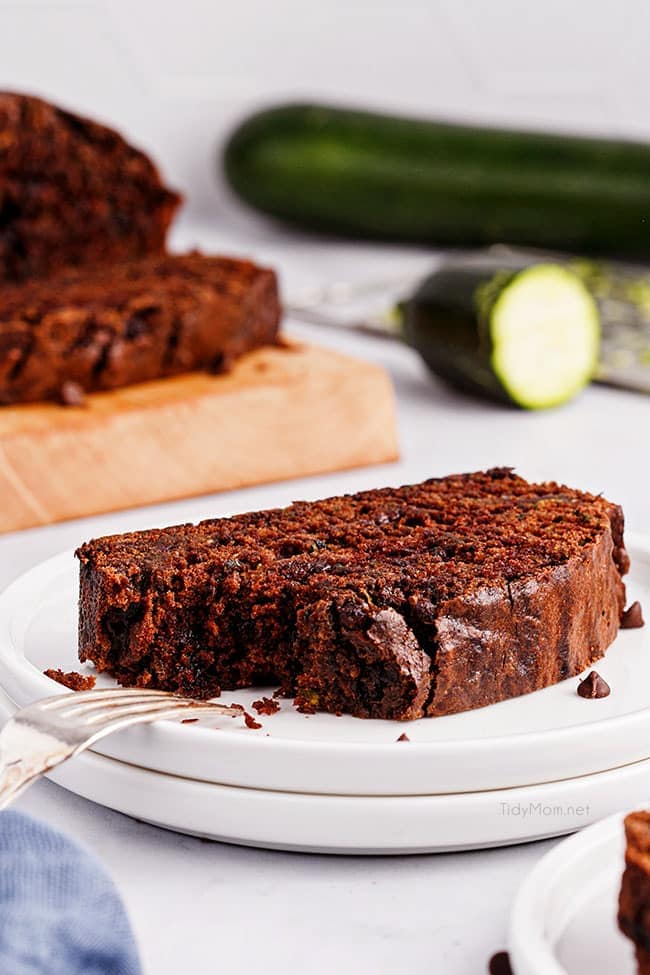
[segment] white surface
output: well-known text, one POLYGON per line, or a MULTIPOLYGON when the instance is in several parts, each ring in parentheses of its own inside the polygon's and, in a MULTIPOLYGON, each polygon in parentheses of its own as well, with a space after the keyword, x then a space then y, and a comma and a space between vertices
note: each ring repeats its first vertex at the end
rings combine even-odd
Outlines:
MULTIPOLYGON (((577 678, 526 696, 472 712, 409 722, 375 721, 321 714, 305 715, 296 711, 290 700, 283 700, 278 714, 259 718, 262 729, 248 730, 242 719, 225 718, 188 725, 167 722, 126 731, 98 743, 92 750, 146 768, 223 785, 333 795, 412 796, 511 788, 601 772, 650 757, 650 710, 647 703, 650 684, 650 632, 646 628, 622 631, 597 669, 614 690, 607 699, 587 702, 576 694, 577 678), (410 739, 407 748, 396 740, 405 731, 410 739)), ((0 596, 0 685, 18 706, 60 692, 60 686, 42 674, 52 666, 67 671, 78 669, 77 627, 78 564, 70 550, 27 572, 0 596)), ((628 587, 628 599, 650 607, 650 539, 627 541, 633 567, 628 587)), ((224 703, 237 702, 254 714, 253 701, 273 693, 273 688, 224 693, 224 703)), ((425 843, 412 838, 411 847, 435 846, 434 832, 425 843)), ((463 837, 462 845, 485 842, 478 837, 463 837)), ((315 830, 309 845, 326 846, 331 840, 319 842, 315 830)), ((109 677, 101 676, 101 686, 116 684, 109 677)))
POLYGON ((76 794, 149 823, 212 840, 287 851, 354 855, 438 853, 506 845, 555 836, 582 828, 616 811, 644 803, 650 794, 650 760, 597 774, 524 788, 448 795, 379 797, 306 794, 226 786, 154 772, 87 751, 80 756, 50 772, 48 777, 76 794))
POLYGON ((632 975, 636 972, 632 943, 619 932, 617 922, 618 898, 624 864, 624 832, 622 815, 615 815, 563 842, 539 862, 520 889, 513 908, 509 940, 511 956, 516 975, 632 975))

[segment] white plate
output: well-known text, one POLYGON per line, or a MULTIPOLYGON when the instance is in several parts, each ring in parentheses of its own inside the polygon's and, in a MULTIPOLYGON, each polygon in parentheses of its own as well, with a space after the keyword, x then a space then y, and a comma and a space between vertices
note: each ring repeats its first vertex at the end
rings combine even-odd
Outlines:
POLYGON ((372 797, 332 796, 261 790, 225 786, 154 772, 86 751, 48 776, 74 793, 144 821, 172 830, 236 844, 294 851, 356 855, 385 855, 427 853, 486 848, 546 838, 574 831, 621 808, 636 805, 650 792, 650 760, 596 775, 528 788, 453 795, 372 797))
MULTIPOLYGON (((403 723, 297 713, 289 701, 282 701, 282 712, 262 720, 263 730, 246 730, 238 719, 221 719, 219 734, 209 727, 163 723, 147 728, 132 729, 97 745, 96 752, 139 766, 189 778, 249 788, 345 795, 428 795, 517 787, 599 772, 650 757, 650 634, 648 629, 622 631, 597 669, 613 687, 611 696, 602 700, 584 700, 576 695, 577 678, 515 700, 462 714, 403 723), (396 743, 397 737, 406 730, 410 743, 396 743)), ((71 552, 62 554, 29 571, 10 586, 0 598, 0 684, 13 701, 22 706, 62 689, 41 673, 46 668, 76 669, 77 568, 71 552)), ((631 547, 633 569, 628 588, 630 601, 638 597, 650 612, 650 542, 638 539, 631 547)), ((258 690, 223 694, 250 709, 251 703, 265 692, 258 690)), ((100 684, 113 683, 102 676, 100 684)))
MULTIPOLYGON (((512 913, 509 942, 511 960, 517 975, 636 975, 632 943, 619 932, 616 917, 624 860, 623 814, 617 814, 587 829, 557 846, 537 864, 519 891, 512 913)), ((627 808, 650 808, 650 790, 627 808)))

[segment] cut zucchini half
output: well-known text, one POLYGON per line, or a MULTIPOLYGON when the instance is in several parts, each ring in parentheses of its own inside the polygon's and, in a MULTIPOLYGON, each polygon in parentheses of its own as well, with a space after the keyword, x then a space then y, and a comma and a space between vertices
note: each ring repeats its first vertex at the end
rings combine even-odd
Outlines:
POLYGON ((511 400, 523 408, 538 409, 553 407, 569 400, 590 381, 596 371, 600 342, 600 318, 595 301, 577 275, 562 266, 549 264, 534 266, 519 272, 501 293, 492 307, 489 324, 493 369, 511 400))
POLYGON ((512 269, 490 255, 478 261, 450 258, 420 284, 412 297, 401 306, 404 338, 423 358, 433 373, 448 383, 467 392, 526 409, 541 409, 556 406, 571 399, 596 374, 600 345, 600 316, 596 302, 580 277, 563 264, 539 263, 512 269))

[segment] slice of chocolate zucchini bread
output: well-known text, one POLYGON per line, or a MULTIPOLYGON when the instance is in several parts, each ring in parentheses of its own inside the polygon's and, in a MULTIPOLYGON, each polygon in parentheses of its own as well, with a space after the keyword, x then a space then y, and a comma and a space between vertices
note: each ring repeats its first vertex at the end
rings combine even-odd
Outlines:
POLYGON ((116 131, 31 96, 0 91, 0 281, 18 281, 33 277, 44 277, 64 267, 124 261, 164 252, 167 231, 181 196, 164 186, 156 167, 146 155, 129 145, 116 131))
POLYGON ((650 811, 639 811, 628 815, 625 820, 626 849, 625 866, 620 894, 618 918, 620 929, 635 945, 639 975, 650 975, 650 811))
POLYGON ((242 353, 275 341, 281 314, 275 273, 246 261, 192 254, 158 257, 107 267, 71 271, 44 281, 0 288, 0 404, 59 398, 67 383, 85 391, 104 390, 198 369, 221 370, 242 353))
POLYGON ((621 577, 628 570, 621 509, 606 500, 551 483, 531 485, 505 468, 453 476, 395 489, 385 489, 161 530, 102 538, 83 545, 77 553, 81 563, 79 646, 81 661, 90 660, 125 684, 173 689, 189 695, 209 696, 223 689, 278 683, 304 709, 346 712, 363 717, 403 719, 462 711, 533 691, 575 675, 600 658, 617 633, 626 595, 621 577))

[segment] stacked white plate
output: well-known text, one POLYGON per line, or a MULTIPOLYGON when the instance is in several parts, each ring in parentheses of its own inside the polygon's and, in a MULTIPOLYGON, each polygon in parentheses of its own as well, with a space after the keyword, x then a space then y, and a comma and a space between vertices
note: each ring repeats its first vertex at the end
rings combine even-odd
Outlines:
MULTIPOLYGON (((406 723, 301 714, 285 699, 278 714, 259 717, 261 729, 247 729, 239 718, 189 724, 164 722, 119 733, 51 774, 51 778, 73 792, 133 816, 172 829, 241 844, 336 853, 408 853, 487 847, 564 834, 647 799, 650 789, 650 628, 622 631, 597 669, 613 688, 609 698, 585 701, 576 694, 577 678, 540 692, 473 712, 406 723)), ((46 669, 80 670, 76 655, 77 569, 72 553, 63 553, 23 575, 0 598, 0 685, 17 708, 63 690, 42 673, 46 669)), ((638 538, 630 545, 633 568, 628 587, 628 600, 639 599, 650 613, 650 542, 638 538)), ((238 702, 256 716, 251 704, 273 689, 225 693, 222 700, 238 702)))

